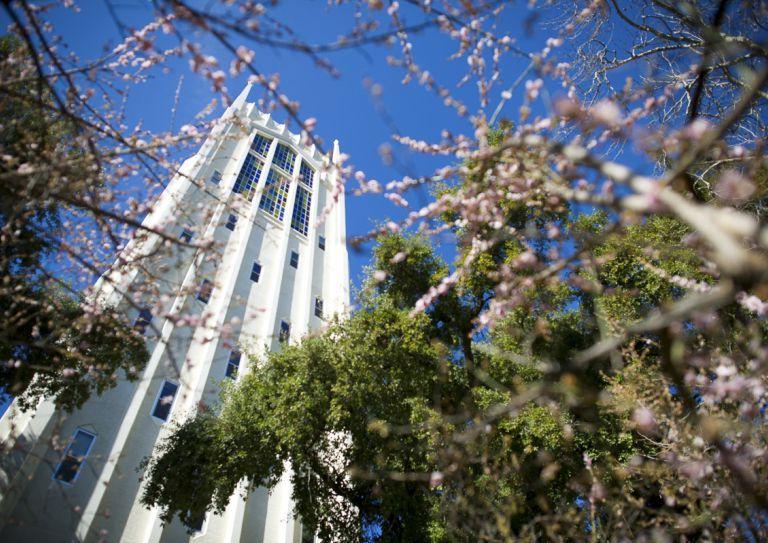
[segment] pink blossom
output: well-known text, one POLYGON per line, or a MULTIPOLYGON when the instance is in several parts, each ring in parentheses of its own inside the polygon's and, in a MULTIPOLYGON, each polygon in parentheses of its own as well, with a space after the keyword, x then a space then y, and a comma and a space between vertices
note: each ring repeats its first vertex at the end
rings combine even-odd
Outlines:
POLYGON ((388 193, 384 195, 387 199, 396 205, 403 207, 408 207, 408 202, 400 194, 396 193, 388 193))
POLYGON ((313 131, 317 123, 317 119, 314 117, 310 117, 304 121, 304 129, 310 132, 313 131))
POLYGON ((558 226, 554 225, 550 225, 547 230, 547 235, 548 239, 554 239, 560 236, 560 230, 558 226))
POLYGON ((576 99, 568 98, 561 98, 555 101, 554 106, 555 110, 558 115, 567 119, 577 117, 581 114, 582 110, 581 106, 576 99))
POLYGON ((687 138, 695 141, 700 139, 710 128, 710 124, 706 120, 698 118, 692 122, 685 127, 682 131, 682 135, 687 138))
POLYGON ((199 133, 197 129, 194 125, 186 124, 180 128, 180 132, 185 135, 188 136, 195 136, 199 133))
POLYGON ((726 169, 720 176, 715 185, 714 190, 718 197, 724 201, 733 203, 745 201, 754 194, 756 188, 753 182, 734 169, 726 169))
POLYGON ((436 488, 443 484, 444 478, 444 473, 436 471, 430 474, 429 483, 430 488, 436 488))
POLYGON ((618 126, 622 120, 622 114, 618 105, 613 100, 602 99, 590 108, 590 115, 595 122, 611 127, 618 126))
POLYGON ((742 292, 738 294, 736 298, 740 305, 749 311, 750 311, 762 316, 768 316, 768 304, 764 302, 756 296, 742 292))
POLYGON ((390 263, 395 264, 402 262, 407 258, 407 253, 403 251, 401 251, 397 253, 390 259, 390 263))
POLYGON ((398 224, 393 221, 389 221, 386 223, 386 227, 390 232, 395 233, 399 232, 401 228, 398 224))
POLYGON ((698 460, 699 461, 690 461, 683 464, 679 469, 680 473, 685 477, 692 479, 694 481, 699 481, 712 473, 712 466, 706 462, 698 460))
POLYGON ((652 411, 646 407, 639 407, 633 412, 632 419, 635 424, 640 430, 648 432, 654 430, 658 426, 652 411))
POLYGON ((529 250, 524 252, 517 257, 514 261, 514 265, 519 268, 530 268, 536 265, 538 261, 536 254, 529 250))
POLYGON ((539 78, 540 79, 526 81, 525 85, 526 93, 526 100, 531 101, 535 100, 538 96, 540 91, 543 86, 543 80, 539 78))

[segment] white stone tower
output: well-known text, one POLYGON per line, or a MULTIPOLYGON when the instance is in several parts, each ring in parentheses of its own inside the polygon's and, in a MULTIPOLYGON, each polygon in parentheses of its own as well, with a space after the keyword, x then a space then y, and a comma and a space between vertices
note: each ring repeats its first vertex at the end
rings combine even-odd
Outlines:
MULTIPOLYGON (((119 307, 146 335, 150 359, 138 381, 121 381, 115 388, 88 401, 82 409, 68 416, 57 412, 50 401, 42 401, 34 413, 20 413, 12 404, 0 421, 0 441, 17 446, 0 471, 0 542, 84 542, 169 543, 173 542, 286 543, 305 541, 299 520, 294 520, 288 475, 270 492, 258 488, 245 501, 234 496, 223 516, 209 514, 197 533, 190 536, 180 524, 161 525, 157 513, 140 505, 141 483, 136 468, 169 430, 168 421, 186 416, 201 402, 214 402, 222 381, 252 370, 240 352, 244 347, 277 349, 282 341, 296 341, 335 313, 345 313, 349 303, 348 259, 346 245, 344 195, 338 191, 329 160, 247 101, 250 84, 227 110, 197 154, 185 161, 142 223, 188 242, 212 238, 219 249, 166 247, 157 233, 135 239, 120 255, 127 263, 104 274, 95 287, 97 301, 119 307), (136 299, 131 295, 143 281, 163 293, 159 300, 136 299), (59 452, 49 447, 53 435, 69 441, 59 452), (335 199, 335 203, 323 222, 316 223, 320 212, 335 199), (181 314, 193 317, 185 323, 176 322, 181 314), (221 331, 229 327, 234 331, 229 337, 221 331)), ((334 142, 333 157, 339 157, 338 142, 334 142)))

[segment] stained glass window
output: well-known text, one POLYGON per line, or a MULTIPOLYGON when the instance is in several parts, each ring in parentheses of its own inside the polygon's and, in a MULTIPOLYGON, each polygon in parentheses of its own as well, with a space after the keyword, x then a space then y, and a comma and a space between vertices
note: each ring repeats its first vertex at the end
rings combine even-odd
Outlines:
POLYGON ((273 164, 279 167, 288 173, 292 172, 295 157, 295 153, 287 146, 279 142, 273 160, 273 164))
POLYGON ((311 200, 311 193, 306 189, 299 185, 297 188, 292 217, 291 226, 294 230, 306 235, 308 231, 309 223, 311 200))
POLYGON ((262 170, 263 164, 262 162, 249 153, 246 158, 233 187, 233 192, 242 194, 250 201, 252 198, 262 170))
POLYGON ((280 220, 283 220, 289 185, 289 181, 273 169, 270 169, 260 203, 259 207, 280 220))
POLYGON ((307 186, 312 187, 314 174, 314 170, 303 160, 300 167, 300 173, 299 180, 306 184, 307 186))
POLYGON ((252 143, 251 148, 254 152, 263 157, 266 157, 272 140, 260 134, 256 134, 252 143))

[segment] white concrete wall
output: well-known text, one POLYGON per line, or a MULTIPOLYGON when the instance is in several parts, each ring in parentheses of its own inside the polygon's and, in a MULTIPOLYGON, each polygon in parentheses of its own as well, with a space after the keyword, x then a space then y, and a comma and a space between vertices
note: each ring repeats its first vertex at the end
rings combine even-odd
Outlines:
MULTIPOLYGON (((195 156, 188 159, 166 188, 143 223, 149 227, 163 226, 176 237, 186 225, 196 227, 195 240, 208 233, 223 250, 213 261, 194 249, 164 248, 158 235, 142 236, 130 244, 120 256, 135 266, 108 272, 96 285, 100 303, 117 305, 133 321, 140 305, 122 295, 142 282, 150 282, 169 296, 163 309, 173 315, 190 314, 207 315, 215 326, 176 327, 172 321, 154 317, 146 342, 152 357, 138 382, 121 381, 114 389, 88 401, 83 408, 70 416, 58 413, 50 402, 43 402, 35 414, 21 414, 12 406, 0 422, 0 437, 6 445, 19 444, 18 450, 1 467, 0 542, 114 541, 143 543, 156 542, 289 542, 297 539, 288 476, 270 493, 263 489, 252 492, 247 502, 235 496, 223 516, 209 515, 203 532, 191 538, 178 523, 162 527, 156 511, 146 510, 139 502, 142 487, 136 468, 170 428, 149 416, 164 378, 181 384, 171 414, 177 421, 193 412, 199 401, 215 402, 231 351, 239 345, 279 348, 277 337, 280 320, 290 320, 292 342, 325 322, 314 316, 314 296, 323 296, 325 317, 348 311, 349 297, 343 197, 323 225, 315 227, 315 220, 327 201, 334 180, 320 174, 324 158, 313 148, 300 147, 298 137, 246 102, 247 88, 195 156), (257 208, 277 142, 288 144, 297 154, 289 196, 282 222, 257 208), (48 447, 52 435, 68 439, 79 426, 97 435, 96 442, 74 485, 65 485, 51 478, 62 454, 48 447), (256 131, 274 139, 252 201, 231 192, 256 131), (312 191, 312 219, 307 237, 290 228, 300 160, 306 161, 316 171, 312 191), (206 277, 216 285, 207 305, 183 291, 206 277), (237 316, 241 323, 229 338, 221 337, 217 328, 237 316), (214 169, 223 173, 220 187, 207 183, 201 188, 195 182, 208 180, 214 169), (263 265, 259 283, 249 280, 254 259, 263 265), (234 232, 223 227, 229 213, 238 213, 238 222, 234 232), (300 252, 299 269, 289 266, 290 250, 300 252), (318 249, 318 234, 326 236, 326 251, 318 249)), ((258 369, 245 367, 245 357, 240 372, 258 369)))

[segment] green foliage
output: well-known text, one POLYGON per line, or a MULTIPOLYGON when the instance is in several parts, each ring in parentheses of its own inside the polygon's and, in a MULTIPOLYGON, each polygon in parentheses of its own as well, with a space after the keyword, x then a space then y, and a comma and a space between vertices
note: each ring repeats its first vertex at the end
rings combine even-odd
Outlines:
MULTIPOLYGON (((231 442, 221 438, 218 420, 211 412, 202 411, 177 426, 167 439, 163 441, 150 468, 148 481, 144 491, 145 500, 149 501, 155 497, 163 494, 172 495, 180 510, 180 518, 186 525, 193 526, 209 507, 209 503, 219 504, 223 498, 217 493, 228 475, 218 460, 225 457, 222 447, 231 442), (174 477, 161 477, 168 473, 173 473, 174 477)), ((233 452, 234 457, 240 457, 241 453, 236 448, 233 452)), ((146 461, 142 467, 147 468, 146 461)))
POLYGON ((289 346, 278 353, 272 353, 259 370, 245 376, 240 384, 224 393, 223 408, 217 418, 205 413, 181 426, 161 448, 161 455, 149 465, 144 503, 164 505, 166 519, 176 515, 187 523, 208 506, 212 495, 215 508, 222 510, 240 478, 247 478, 255 485, 273 486, 284 472, 284 461, 290 460, 298 512, 326 540, 351 537, 360 531, 357 522, 339 523, 339 497, 353 505, 364 519, 383 526, 393 540, 423 540, 431 506, 428 489, 420 482, 376 481, 374 475, 390 472, 412 473, 430 471, 425 452, 416 447, 417 438, 391 437, 388 427, 410 425, 422 397, 430 396, 437 383, 438 352, 429 341, 430 320, 425 316, 413 318, 387 300, 380 300, 375 309, 358 313, 345 322, 333 324, 326 335, 306 338, 300 346, 289 346), (351 468, 360 475, 348 482, 345 471, 351 468), (209 475, 202 478, 192 476, 198 471, 209 475), (170 496, 181 496, 180 500, 167 501, 170 496))
POLYGON ((382 281, 376 281, 370 274, 364 286, 364 302, 373 303, 385 293, 387 298, 398 308, 411 308, 414 304, 429 288, 437 283, 447 272, 447 266, 434 255, 426 239, 419 236, 408 237, 397 235, 382 237, 373 250, 372 269, 386 271, 386 278, 382 281), (399 262, 392 260, 399 255, 403 259, 399 262))
POLYGON ((599 281, 614 292, 602 298, 602 306, 609 318, 619 322, 629 322, 639 318, 653 308, 680 297, 683 293, 683 289, 670 282, 668 277, 677 276, 703 282, 711 282, 711 277, 702 271, 702 262, 694 249, 684 246, 684 237, 691 232, 688 227, 673 217, 654 216, 643 224, 629 226, 619 234, 612 236, 595 250, 595 256, 605 260, 600 270, 599 281), (663 271, 666 277, 662 277, 654 268, 663 271))
MULTIPOLYGON (((324 539, 346 541, 366 539, 365 526, 374 526, 381 532, 376 541, 455 541, 542 536, 541 521, 552 515, 579 520, 575 499, 589 492, 594 480, 612 489, 618 509, 639 502, 655 503, 679 482, 674 473, 652 467, 626 475, 637 458, 659 454, 658 444, 638 432, 633 416, 638 404, 657 405, 674 413, 680 403, 667 393, 661 405, 656 397, 670 385, 659 370, 656 350, 629 351, 626 367, 618 371, 601 361, 586 368, 573 366, 573 356, 599 339, 601 318, 615 321, 640 318, 646 312, 680 296, 682 291, 658 272, 709 281, 695 253, 681 242, 689 231, 677 221, 658 216, 605 237, 606 215, 581 216, 569 226, 576 244, 591 247, 601 262, 595 269, 584 269, 583 277, 602 287, 592 291, 580 290, 564 281, 535 285, 520 293, 522 301, 488 332, 474 333, 474 320, 489 299, 487 278, 521 249, 513 243, 498 245, 475 261, 477 274, 415 315, 409 312, 417 299, 449 272, 424 238, 396 235, 380 238, 363 292, 361 309, 346 322, 334 322, 325 333, 271 354, 237 385, 226 389, 216 412, 200 414, 179 428, 148 464, 144 504, 161 506, 166 520, 176 516, 187 523, 209 508, 222 511, 240 479, 253 485, 274 486, 289 461, 298 515, 324 539), (385 271, 386 280, 375 280, 373 271, 385 271), (591 471, 585 471, 585 458, 592 459, 591 471)), ((684 506, 703 515, 703 504, 691 501, 684 506)))

